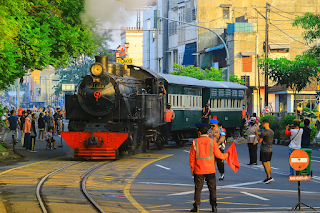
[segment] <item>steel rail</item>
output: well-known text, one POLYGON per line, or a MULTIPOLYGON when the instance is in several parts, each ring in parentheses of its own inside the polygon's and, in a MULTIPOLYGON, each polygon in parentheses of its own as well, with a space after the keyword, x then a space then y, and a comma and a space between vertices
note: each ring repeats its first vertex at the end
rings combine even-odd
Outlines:
POLYGON ((36 189, 36 196, 38 201, 40 205, 40 207, 43 213, 48 213, 48 211, 45 205, 41 196, 41 189, 43 184, 47 179, 60 172, 74 165, 81 163, 81 161, 79 161, 74 163, 60 168, 48 174, 41 179, 38 183, 36 189))
POLYGON ((93 206, 101 213, 105 213, 105 212, 92 198, 89 194, 86 189, 86 182, 90 175, 97 170, 103 166, 109 163, 110 162, 107 162, 100 164, 92 168, 87 171, 81 176, 80 187, 82 192, 93 206))

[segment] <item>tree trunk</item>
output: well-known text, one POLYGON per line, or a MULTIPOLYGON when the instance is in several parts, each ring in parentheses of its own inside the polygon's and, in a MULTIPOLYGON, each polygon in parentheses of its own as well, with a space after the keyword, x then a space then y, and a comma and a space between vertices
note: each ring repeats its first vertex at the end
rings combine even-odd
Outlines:
POLYGON ((296 119, 298 119, 298 112, 297 107, 296 94, 296 89, 294 89, 294 109, 296 112, 296 119))

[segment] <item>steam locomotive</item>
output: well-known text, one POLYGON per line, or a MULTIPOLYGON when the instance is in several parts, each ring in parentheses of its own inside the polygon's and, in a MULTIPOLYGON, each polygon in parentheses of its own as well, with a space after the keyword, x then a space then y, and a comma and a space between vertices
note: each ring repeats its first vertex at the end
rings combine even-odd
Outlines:
POLYGON ((84 159, 115 159, 119 157, 119 152, 126 151, 135 153, 145 151, 146 147, 146 137, 150 137, 154 140, 159 140, 161 133, 165 131, 164 113, 165 101, 165 96, 158 95, 159 83, 164 83, 164 79, 157 74, 144 68, 131 65, 125 66, 117 63, 109 62, 107 56, 95 56, 96 61, 90 68, 91 75, 84 76, 75 95, 65 95, 66 118, 69 119, 68 132, 61 133, 61 137, 68 143, 71 148, 75 149, 74 157, 84 159))
POLYGON ((198 80, 190 77, 156 73, 148 69, 133 65, 125 65, 109 62, 107 56, 95 56, 96 61, 90 68, 91 75, 83 77, 76 94, 65 96, 66 117, 69 121, 68 132, 62 132, 61 137, 75 150, 73 158, 90 159, 116 159, 123 152, 137 153, 145 151, 150 143, 155 143, 160 150, 167 141, 165 135, 166 125, 164 111, 167 103, 171 104, 176 116, 172 124, 172 140, 181 146, 192 137, 196 137, 195 123, 201 122, 202 108, 205 104, 210 104, 212 115, 216 115, 226 129, 229 136, 239 135, 239 128, 242 124, 241 112, 244 101, 244 96, 246 87, 235 83, 198 80), (159 87, 163 83, 168 94, 163 95, 159 94, 159 87))

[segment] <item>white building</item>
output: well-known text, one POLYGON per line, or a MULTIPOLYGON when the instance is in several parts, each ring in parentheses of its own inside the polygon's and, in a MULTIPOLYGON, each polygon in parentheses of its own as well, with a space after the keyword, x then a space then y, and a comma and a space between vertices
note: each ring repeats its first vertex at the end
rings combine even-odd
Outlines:
POLYGON ((138 29, 134 27, 129 27, 131 28, 123 28, 121 31, 121 44, 124 48, 126 42, 127 43, 129 44, 129 48, 127 50, 126 54, 126 58, 132 58, 132 61, 134 65, 142 66, 143 64, 143 33, 142 29, 138 30, 138 29))
POLYGON ((173 69, 172 67, 174 63, 187 66, 190 65, 196 65, 196 58, 195 54, 197 51, 197 28, 180 23, 159 18, 158 20, 155 20, 155 15, 158 17, 163 17, 179 21, 191 23, 196 23, 196 12, 194 0, 158 0, 156 5, 143 13, 143 26, 144 30, 143 37, 143 66, 160 73, 170 73, 173 69))

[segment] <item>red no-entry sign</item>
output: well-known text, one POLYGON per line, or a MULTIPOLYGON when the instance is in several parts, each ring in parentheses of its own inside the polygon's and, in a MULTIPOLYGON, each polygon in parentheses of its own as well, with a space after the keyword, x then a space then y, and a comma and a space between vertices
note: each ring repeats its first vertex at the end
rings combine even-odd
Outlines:
POLYGON ((305 169, 308 166, 309 162, 309 158, 308 153, 302 150, 298 149, 294 151, 293 151, 291 155, 290 154, 290 159, 289 161, 292 168, 297 171, 301 171, 305 169))

